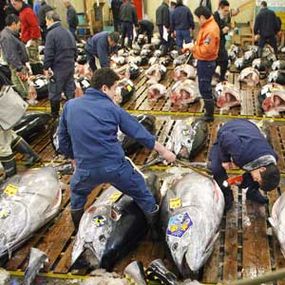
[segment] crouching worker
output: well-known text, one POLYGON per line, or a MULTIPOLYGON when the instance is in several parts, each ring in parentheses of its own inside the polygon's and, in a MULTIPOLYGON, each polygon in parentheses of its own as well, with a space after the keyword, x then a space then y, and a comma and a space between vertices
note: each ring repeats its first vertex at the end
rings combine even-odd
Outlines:
POLYGON ((225 211, 229 210, 232 206, 234 200, 232 191, 229 186, 225 182, 228 178, 226 171, 236 166, 246 171, 243 176, 241 187, 247 189, 246 195, 247 199, 262 204, 268 203, 268 198, 264 196, 259 192, 259 188, 267 192, 276 188, 280 181, 280 173, 277 164, 277 155, 259 129, 255 124, 247 120, 242 119, 238 119, 225 123, 218 132, 217 139, 210 152, 209 160, 211 163, 211 169, 215 179, 223 192, 225 199, 225 211))
POLYGON ((112 101, 116 92, 116 84, 119 79, 118 75, 110 68, 102 68, 94 72, 91 82, 91 86, 82 97, 70 100, 65 104, 59 127, 59 150, 68 157, 75 160, 76 165, 76 169, 71 179, 70 185, 71 189, 71 209, 72 219, 76 229, 78 228, 80 220, 83 214, 87 198, 91 191, 98 185, 102 183, 110 183, 122 192, 132 197, 144 213, 152 229, 154 229, 158 218, 159 208, 153 196, 148 189, 144 179, 125 158, 125 154, 121 145, 117 138, 118 128, 127 135, 141 143, 146 147, 150 149, 155 149, 167 162, 175 162, 175 155, 155 140, 154 136, 149 133, 139 122, 112 101))

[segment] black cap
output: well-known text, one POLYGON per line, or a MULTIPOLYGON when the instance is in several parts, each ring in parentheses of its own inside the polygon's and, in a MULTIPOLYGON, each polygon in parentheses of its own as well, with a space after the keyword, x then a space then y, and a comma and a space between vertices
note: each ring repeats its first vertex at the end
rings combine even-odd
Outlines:
POLYGON ((271 191, 278 187, 278 186, 280 182, 280 172, 276 164, 270 164, 264 167, 267 169, 263 172, 261 172, 262 184, 261 182, 260 188, 264 191, 271 191))

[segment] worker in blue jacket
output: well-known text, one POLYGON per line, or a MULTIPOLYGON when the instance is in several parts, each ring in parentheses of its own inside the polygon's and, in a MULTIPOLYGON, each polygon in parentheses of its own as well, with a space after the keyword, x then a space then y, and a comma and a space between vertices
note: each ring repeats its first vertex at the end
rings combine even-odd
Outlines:
POLYGON ((225 211, 229 210, 232 206, 234 200, 232 191, 225 181, 229 178, 226 171, 233 168, 238 167, 246 171, 243 176, 242 188, 248 188, 246 195, 247 199, 262 204, 268 203, 268 198, 260 194, 259 188, 265 191, 270 191, 277 187, 280 181, 280 173, 277 164, 277 155, 269 143, 256 125, 248 120, 242 119, 238 119, 227 122, 223 125, 218 132, 217 139, 210 152, 209 158, 211 169, 215 179, 223 192, 225 199, 225 211))
POLYGON ((187 6, 183 5, 183 0, 177 0, 177 2, 176 7, 171 15, 171 21, 172 27, 170 29, 174 31, 174 35, 176 38, 176 42, 178 47, 181 49, 184 41, 186 44, 191 42, 191 31, 194 30, 195 26, 193 19, 193 16, 190 9, 187 6))
POLYGON ((109 34, 108 32, 99 32, 93 36, 88 39, 85 48, 88 63, 90 68, 93 72, 97 69, 96 62, 96 57, 98 58, 100 63, 101 67, 109 67, 110 63, 109 58, 109 56, 111 53, 116 51, 116 47, 119 40, 119 33, 115 32, 109 34))
POLYGON ((65 104, 59 127, 59 150, 66 156, 74 160, 76 164, 76 168, 70 182, 71 192, 71 208, 72 218, 75 226, 77 229, 84 210, 87 197, 94 188, 96 186, 102 183, 110 183, 124 193, 132 197, 144 213, 149 223, 153 229, 157 220, 159 208, 153 196, 147 188, 145 181, 141 174, 137 172, 126 158, 121 144, 118 140, 117 135, 119 129, 128 136, 136 140, 149 149, 154 149, 167 161, 172 163, 175 159, 175 155, 155 140, 154 136, 149 133, 138 121, 117 105, 113 101, 116 91, 116 85, 119 78, 117 74, 111 68, 103 68, 95 71, 91 81, 91 86, 83 96, 69 101, 65 104))

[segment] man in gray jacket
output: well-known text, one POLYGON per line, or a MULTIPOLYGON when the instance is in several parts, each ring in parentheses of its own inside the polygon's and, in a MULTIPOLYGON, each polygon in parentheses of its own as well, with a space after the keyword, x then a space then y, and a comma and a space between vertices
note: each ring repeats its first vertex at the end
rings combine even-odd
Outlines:
POLYGON ((10 14, 5 18, 6 26, 0 34, 0 44, 1 48, 4 58, 8 64, 11 71, 11 79, 17 90, 22 97, 26 98, 28 94, 28 85, 27 81, 28 77, 28 70, 26 64, 29 60, 27 52, 24 43, 20 41, 19 36, 20 25, 20 21, 18 16, 14 14, 10 14))
POLYGON ((46 15, 46 19, 48 30, 46 39, 44 65, 44 74, 50 78, 49 89, 49 97, 51 108, 51 113, 54 118, 58 117, 60 106, 61 93, 64 92, 66 98, 69 99, 73 98, 75 91, 74 74, 76 51, 76 44, 73 35, 66 29, 61 26, 59 15, 54 11, 49 11, 46 15))

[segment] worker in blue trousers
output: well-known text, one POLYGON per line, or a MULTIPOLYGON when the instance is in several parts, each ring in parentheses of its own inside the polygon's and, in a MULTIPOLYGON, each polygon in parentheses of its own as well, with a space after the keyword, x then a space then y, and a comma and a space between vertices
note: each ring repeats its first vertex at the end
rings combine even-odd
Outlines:
POLYGON ((219 129, 216 142, 213 145, 209 156, 210 166, 215 179, 223 192, 225 199, 225 211, 229 210, 232 206, 234 200, 232 191, 225 181, 228 179, 227 170, 237 167, 245 170, 241 187, 247 189, 246 195, 247 199, 262 204, 268 203, 268 198, 264 196, 259 192, 259 188, 265 191, 270 191, 274 189, 279 185, 280 179, 280 173, 277 164, 277 155, 258 127, 253 123, 244 119, 236 119, 226 123, 219 129))
POLYGON ((102 183, 110 183, 122 192, 132 197, 144 213, 152 229, 155 229, 155 225, 158 218, 159 208, 153 196, 147 187, 143 177, 126 158, 121 144, 118 140, 117 133, 119 129, 128 136, 136 140, 147 148, 156 150, 167 162, 175 162, 175 155, 158 142, 155 139, 138 121, 113 102, 119 77, 111 68, 103 68, 95 71, 91 81, 91 86, 82 97, 70 100, 65 104, 59 127, 59 150, 66 156, 74 160, 76 164, 76 168, 70 182, 71 192, 71 211, 73 222, 77 229, 84 211, 84 207, 88 196, 94 187, 102 183))

